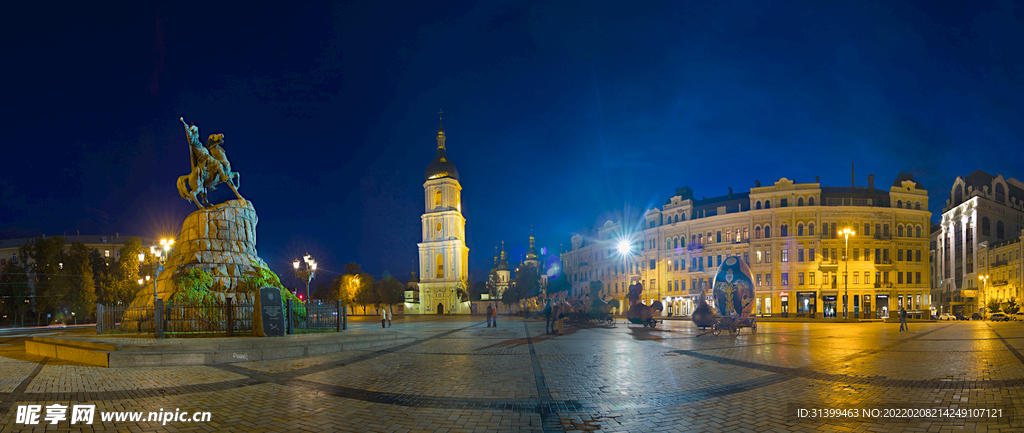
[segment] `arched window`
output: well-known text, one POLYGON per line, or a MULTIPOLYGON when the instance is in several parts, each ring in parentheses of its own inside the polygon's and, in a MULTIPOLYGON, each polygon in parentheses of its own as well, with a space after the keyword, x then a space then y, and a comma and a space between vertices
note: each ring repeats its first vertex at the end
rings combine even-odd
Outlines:
POLYGON ((1001 240, 1004 239, 1004 225, 1002 221, 997 221, 996 228, 996 237, 1001 240))
POLYGON ((801 222, 800 224, 798 224, 797 236, 803 236, 804 234, 804 226, 801 222))
POLYGON ((983 217, 981 227, 983 236, 990 236, 991 234, 990 222, 988 217, 983 217))
POLYGON ((900 224, 897 228, 897 236, 899 237, 903 237, 904 235, 904 227, 901 225, 900 224))
POLYGON ((815 204, 815 199, 812 197, 810 197, 808 201, 808 205, 810 206, 814 206, 815 204))
POLYGON ((902 200, 898 200, 897 203, 897 208, 901 208, 903 207, 903 203, 902 200))
POLYGON ((761 201, 757 201, 756 204, 756 209, 758 210, 762 209, 762 205, 761 201))
POLYGON ((672 241, 671 239, 666 241, 666 250, 671 249, 672 247, 672 241))
POLYGON ((764 237, 766 238, 770 238, 771 236, 771 227, 770 225, 766 225, 764 228, 764 237))
POLYGON ((765 209, 769 209, 771 208, 771 204, 770 200, 766 200, 765 203, 765 209))
POLYGON ((1002 183, 997 183, 995 187, 995 201, 1001 203, 1005 203, 1006 199, 1005 189, 1002 183))
POLYGON ((808 226, 808 235, 810 236, 814 236, 815 234, 815 227, 814 223, 810 223, 808 226))
POLYGON ((787 237, 788 235, 788 225, 783 224, 783 225, 780 226, 780 236, 783 237, 787 237))
POLYGON ((435 207, 437 207, 441 206, 442 202, 442 193, 440 189, 437 189, 435 195, 435 207))
POLYGON ((804 200, 801 196, 799 199, 798 197, 797 205, 799 206, 803 206, 804 204, 804 200))
POLYGON ((679 247, 679 239, 677 238, 675 239, 674 240, 674 247, 679 247))
POLYGON ((921 210, 921 203, 919 202, 915 202, 915 210, 921 210))
POLYGON ((444 269, 443 256, 442 254, 438 254, 436 258, 437 267, 436 278, 444 278, 444 269))
POLYGON ((918 226, 916 227, 915 228, 915 237, 918 238, 922 237, 921 228, 922 227, 918 226))
POLYGON ((754 232, 755 234, 755 239, 760 239, 761 237, 761 227, 756 227, 754 232))

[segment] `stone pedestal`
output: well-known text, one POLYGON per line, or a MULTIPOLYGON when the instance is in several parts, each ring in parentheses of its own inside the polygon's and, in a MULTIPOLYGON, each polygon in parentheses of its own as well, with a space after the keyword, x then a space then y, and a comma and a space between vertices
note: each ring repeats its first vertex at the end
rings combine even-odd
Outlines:
MULTIPOLYGON (((168 255, 163 271, 155 281, 159 298, 167 301, 177 289, 172 282, 173 276, 197 267, 211 274, 214 283, 210 290, 223 301, 226 293, 236 293, 235 302, 253 303, 256 293, 239 293, 239 287, 245 279, 258 275, 259 267, 267 268, 266 264, 256 253, 256 225, 258 220, 254 207, 247 200, 231 200, 212 207, 195 211, 185 219, 181 231, 168 255)), ((148 285, 141 289, 132 303, 132 307, 151 307, 153 303, 153 287, 148 285)))

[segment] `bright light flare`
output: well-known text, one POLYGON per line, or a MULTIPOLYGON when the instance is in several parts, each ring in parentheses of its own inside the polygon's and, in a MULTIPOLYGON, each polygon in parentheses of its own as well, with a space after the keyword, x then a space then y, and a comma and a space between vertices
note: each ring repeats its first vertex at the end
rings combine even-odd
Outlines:
POLYGON ((631 251, 631 245, 628 241, 622 240, 617 244, 616 248, 619 253, 623 255, 628 255, 631 251))

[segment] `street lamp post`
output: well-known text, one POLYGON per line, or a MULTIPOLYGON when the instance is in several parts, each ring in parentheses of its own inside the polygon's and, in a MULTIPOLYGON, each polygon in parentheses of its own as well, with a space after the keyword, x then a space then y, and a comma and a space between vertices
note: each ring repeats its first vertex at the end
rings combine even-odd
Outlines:
POLYGON ((848 305, 849 307, 848 298, 848 264, 849 260, 848 251, 848 246, 849 236, 856 235, 854 231, 848 228, 846 228, 839 232, 839 233, 843 235, 845 240, 844 257, 845 264, 844 277, 844 294, 843 301, 844 319, 848 319, 848 305))
POLYGON ((303 256, 303 260, 306 265, 305 269, 300 269, 300 263, 298 259, 293 260, 293 267, 297 278, 301 280, 305 280, 306 285, 305 300, 309 301, 309 286, 311 281, 315 276, 317 264, 308 253, 303 256))
MULTIPOLYGON (((160 248, 154 245, 150 247, 150 255, 154 258, 157 265, 155 272, 154 283, 154 333, 156 333, 158 338, 162 338, 162 333, 159 322, 160 320, 158 308, 158 303, 159 299, 157 287, 157 281, 166 261, 167 256, 174 243, 174 239, 169 239, 165 238, 160 240, 160 248)), ((139 252, 138 257, 140 264, 144 261, 146 256, 144 252, 139 252)), ((145 279, 147 283, 151 276, 146 275, 145 279)), ((138 282, 143 285, 142 278, 138 282)))
POLYGON ((987 300, 988 296, 987 289, 987 282, 990 276, 988 275, 979 275, 978 279, 982 281, 982 290, 980 296, 978 297, 979 303, 978 311, 981 312, 987 307, 987 300))
POLYGON ((617 250, 622 257, 624 262, 623 274, 624 276, 624 291, 628 290, 629 269, 628 262, 628 258, 631 253, 631 246, 629 242, 625 239, 620 241, 617 245, 617 250))

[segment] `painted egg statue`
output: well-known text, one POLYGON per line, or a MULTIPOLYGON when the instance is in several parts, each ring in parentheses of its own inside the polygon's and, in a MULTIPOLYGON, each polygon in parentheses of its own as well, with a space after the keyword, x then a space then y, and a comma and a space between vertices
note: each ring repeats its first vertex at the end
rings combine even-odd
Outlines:
POLYGON ((720 316, 747 317, 751 315, 754 305, 754 287, 749 268, 738 256, 728 256, 715 274, 713 286, 713 294, 714 306, 720 316))

